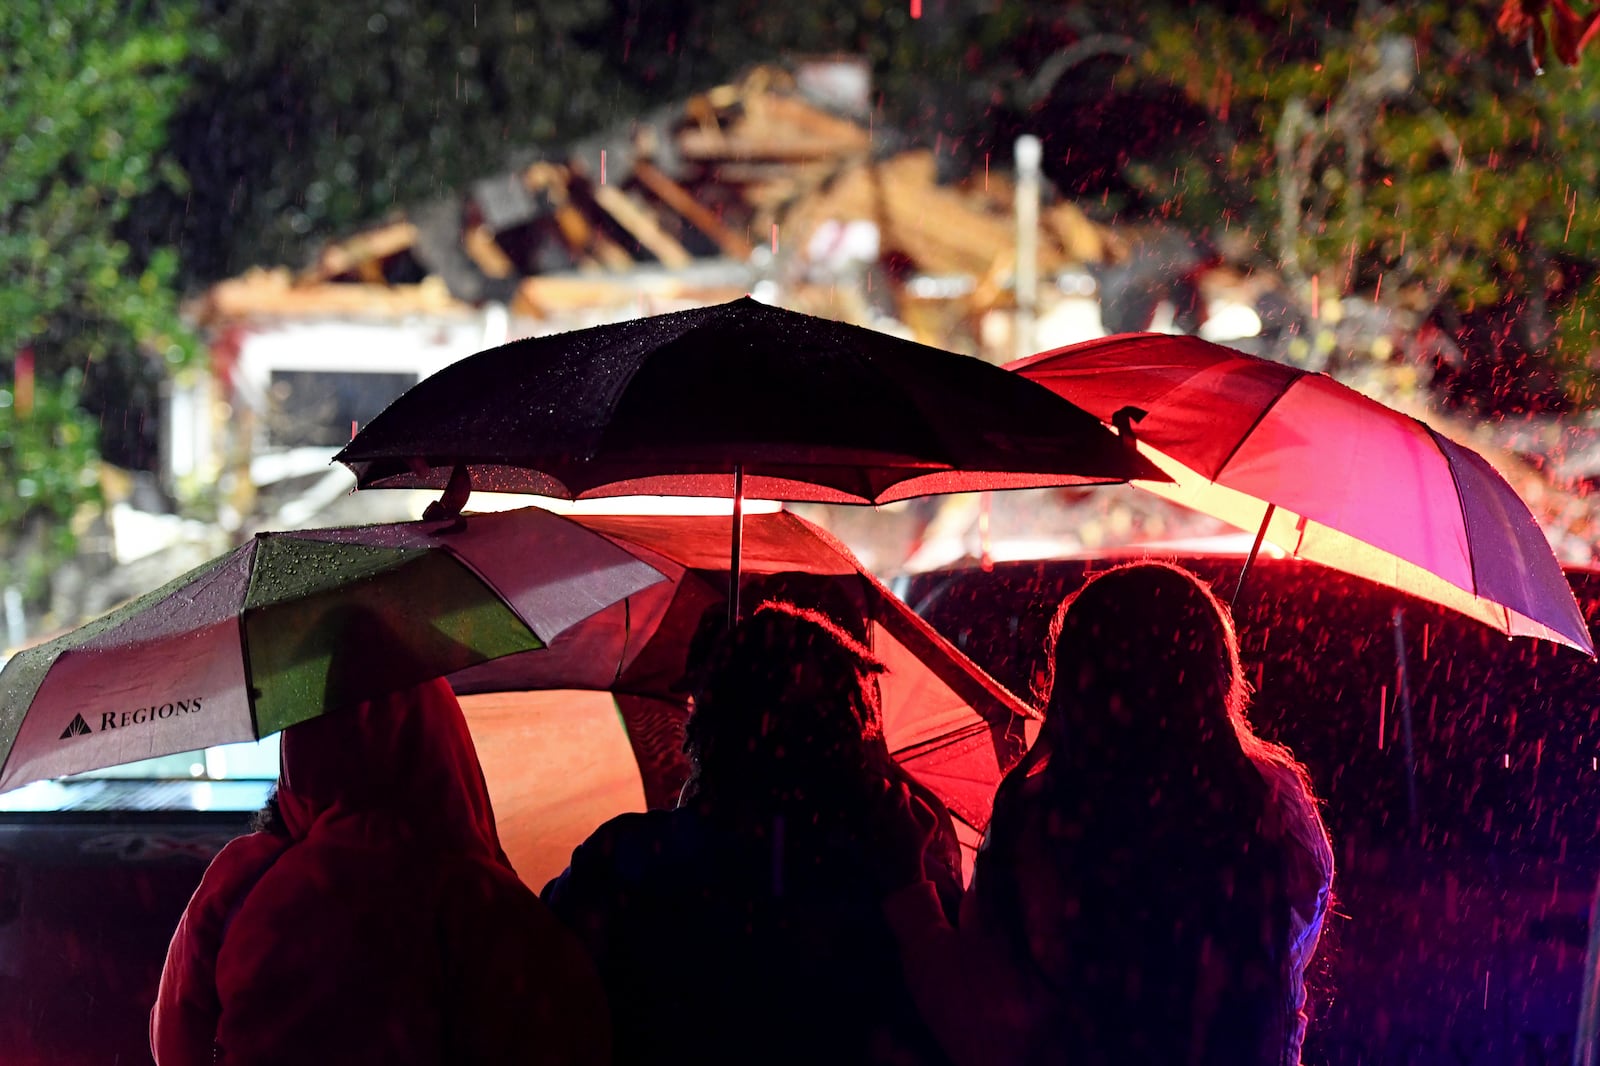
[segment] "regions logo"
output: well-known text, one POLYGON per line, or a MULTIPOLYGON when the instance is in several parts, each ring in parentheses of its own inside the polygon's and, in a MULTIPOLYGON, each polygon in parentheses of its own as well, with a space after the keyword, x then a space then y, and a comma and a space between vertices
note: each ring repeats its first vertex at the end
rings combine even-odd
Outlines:
POLYGON ((101 712, 98 728, 92 727, 81 714, 77 713, 59 737, 64 740, 77 736, 140 725, 201 712, 203 697, 191 697, 129 710, 101 712))

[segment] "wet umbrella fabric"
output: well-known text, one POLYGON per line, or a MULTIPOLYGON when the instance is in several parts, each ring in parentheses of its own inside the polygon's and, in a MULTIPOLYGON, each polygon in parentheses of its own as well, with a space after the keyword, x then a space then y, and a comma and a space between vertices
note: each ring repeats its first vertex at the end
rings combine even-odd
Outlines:
POLYGON ((878 504, 921 495, 998 488, 1110 483, 1160 475, 1090 416, 1050 393, 984 362, 871 330, 743 300, 515 342, 479 353, 441 370, 408 391, 359 432, 336 458, 355 470, 359 487, 445 488, 459 466, 475 490, 533 493, 563 499, 639 494, 729 497, 737 471, 750 498, 878 504))
MULTIPOLYGON (((995 786, 1022 752, 1037 714, 954 648, 872 576, 836 538, 794 514, 779 512, 748 517, 742 579, 747 595, 791 598, 805 606, 819 606, 851 628, 841 614, 867 619, 865 641, 890 669, 879 678, 886 742, 895 758, 944 801, 961 822, 980 830, 986 823, 995 786)), ((460 694, 550 689, 604 690, 615 694, 651 807, 673 805, 687 770, 680 744, 687 711, 684 676, 706 619, 719 620, 730 561, 725 518, 714 516, 573 516, 575 520, 649 562, 668 577, 575 625, 538 653, 505 657, 450 676, 460 694)))
POLYGON ((1476 452, 1326 376, 1265 360, 1189 336, 1124 333, 1017 360, 1009 368, 1055 391, 1108 423, 1126 420, 1144 453, 1172 477, 1172 482, 1134 484, 1251 531, 1265 527, 1264 539, 1294 557, 1308 559, 1447 606, 1510 635, 1544 638, 1594 654, 1587 626, 1545 535, 1513 488, 1476 452))
POLYGON ((83 627, 12 657, 0 673, 0 791, 49 777, 263 736, 317 714, 501 656, 539 649, 590 614, 663 579, 660 573, 613 541, 549 512, 528 511, 455 520, 259 534, 248 543, 83 627))

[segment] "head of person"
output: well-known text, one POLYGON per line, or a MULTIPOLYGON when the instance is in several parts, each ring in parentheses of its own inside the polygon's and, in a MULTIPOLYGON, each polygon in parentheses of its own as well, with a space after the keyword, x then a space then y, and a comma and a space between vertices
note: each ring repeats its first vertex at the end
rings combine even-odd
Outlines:
POLYGON ((694 707, 687 724, 685 746, 691 762, 690 794, 713 803, 745 804, 766 808, 829 804, 858 791, 863 781, 887 759, 875 679, 885 667, 872 653, 821 612, 782 601, 764 601, 716 640, 694 679, 694 707))
MULTIPOLYGON (((292 839, 303 839, 320 818, 345 815, 378 815, 404 825, 406 834, 434 845, 503 860, 486 783, 463 711, 448 683, 439 677, 418 681, 369 676, 363 684, 364 700, 325 706, 320 714, 284 729, 280 738, 280 773, 275 795, 280 830, 292 839)), ((382 618, 368 617, 347 631, 352 639, 384 642, 392 633, 382 618)), ((342 670, 341 657, 336 651, 330 671, 342 670)), ((351 692, 355 681, 346 677, 339 690, 351 692)), ((374 653, 371 646, 359 649, 363 659, 374 653)))
MULTIPOLYGON (((806 571, 781 571, 768 574, 748 574, 740 585, 743 602, 758 604, 774 601, 819 615, 863 647, 869 639, 871 620, 862 596, 860 582, 851 575, 818 574, 806 571)), ((704 608, 686 648, 683 677, 676 686, 678 690, 691 695, 699 684, 715 650, 725 641, 728 626, 726 604, 720 598, 704 608)))
POLYGON ((1124 565, 1095 576, 1059 606, 1050 628, 1050 667, 1042 687, 1047 712, 1042 737, 1050 757, 1089 767, 1113 768, 1127 760, 1152 768, 1167 760, 1189 764, 1211 752, 1240 753, 1248 691, 1240 666, 1238 646, 1230 616, 1205 584, 1181 567, 1156 561, 1124 565))
POLYGON ((779 601, 820 613, 854 640, 863 645, 869 641, 871 620, 864 594, 864 584, 857 574, 826 574, 792 570, 758 576, 749 589, 753 602, 779 601))
POLYGON ((1248 694, 1230 614, 1199 578, 1174 564, 1146 562, 1117 567, 1092 578, 1058 608, 1051 629, 1053 673, 1044 687, 1046 720, 1033 752, 1000 786, 988 844, 978 857, 979 908, 1013 945, 1089 1006, 1090 1015, 1123 1009, 1122 988, 1168 986, 1180 997, 1170 1002, 1200 1004, 1201 958, 1216 960, 1213 1013, 1167 1029, 1180 1042, 1201 1033, 1223 1054, 1205 1061, 1262 1061, 1260 1056, 1234 1052, 1273 1030, 1270 1020, 1291 989, 1283 874, 1293 847, 1321 856, 1330 877, 1332 856, 1305 770, 1284 747, 1255 736, 1245 716, 1248 694), (1269 807, 1279 828, 1264 833, 1269 807))

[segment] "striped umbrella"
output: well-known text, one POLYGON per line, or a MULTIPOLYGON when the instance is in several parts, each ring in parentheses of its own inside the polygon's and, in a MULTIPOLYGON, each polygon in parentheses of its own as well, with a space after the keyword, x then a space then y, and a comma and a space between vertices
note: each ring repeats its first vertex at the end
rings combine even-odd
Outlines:
POLYGON ((336 708, 514 653, 538 650, 588 616, 664 579, 661 573, 620 544, 561 516, 531 509, 462 519, 258 534, 244 545, 89 624, 11 658, 0 673, 0 792, 31 781, 263 736, 336 708))

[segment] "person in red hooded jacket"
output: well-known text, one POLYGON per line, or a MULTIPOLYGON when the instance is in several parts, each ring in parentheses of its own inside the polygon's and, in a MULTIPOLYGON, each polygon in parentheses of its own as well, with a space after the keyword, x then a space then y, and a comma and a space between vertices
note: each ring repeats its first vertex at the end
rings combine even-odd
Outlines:
POLYGON ((282 733, 274 823, 229 843, 212 861, 179 924, 170 946, 151 1023, 151 1049, 159 1066, 198 1064, 401 1064, 602 1063, 609 1061, 610 1028, 601 986, 581 946, 520 881, 500 847, 485 781, 461 709, 447 683, 437 679, 292 726, 282 733))

